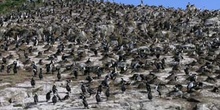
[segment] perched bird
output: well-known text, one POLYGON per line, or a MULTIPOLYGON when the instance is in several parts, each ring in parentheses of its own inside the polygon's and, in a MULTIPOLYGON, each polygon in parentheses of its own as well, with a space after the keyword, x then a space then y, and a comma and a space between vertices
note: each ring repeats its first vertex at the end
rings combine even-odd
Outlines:
POLYGON ((52 92, 55 94, 57 91, 56 85, 53 85, 52 88, 52 92))
POLYGON ((34 67, 33 71, 34 75, 32 76, 36 77, 37 75, 37 71, 34 67))
POLYGON ((98 105, 100 101, 101 103, 101 98, 99 93, 97 91, 96 96, 96 101, 98 105))
POLYGON ((75 69, 73 73, 76 80, 77 78, 78 80, 78 73, 75 69))
POLYGON ((126 90, 125 84, 123 83, 122 82, 121 89, 121 90, 123 94, 126 90))
POLYGON ((156 90, 158 93, 161 98, 162 93, 161 95, 160 86, 162 85, 158 84, 156 86, 156 90))
POLYGON ((147 82, 146 84, 146 88, 148 92, 151 91, 151 87, 147 82))
POLYGON ((188 75, 189 75, 189 67, 186 67, 184 70, 185 74, 188 75))
POLYGON ((31 84, 34 89, 35 86, 35 81, 33 77, 31 80, 31 84))
POLYGON ((105 95, 107 99, 107 101, 110 96, 110 88, 108 87, 105 92, 105 95))
POLYGON ((85 108, 89 109, 89 107, 85 97, 83 99, 83 104, 85 108))
POLYGON ((57 77, 59 82, 61 79, 61 74, 58 70, 57 77))
POLYGON ((69 83, 67 83, 66 88, 67 91, 70 92, 71 92, 71 86, 70 88, 69 83))
POLYGON ((148 94, 148 99, 151 101, 153 97, 151 91, 149 91, 148 94))
POLYGON ((57 102, 57 96, 55 94, 52 99, 52 103, 55 105, 57 102))
POLYGON ((89 74, 86 78, 86 80, 90 83, 91 83, 93 79, 89 74))
POLYGON ((192 92, 192 90, 195 86, 195 82, 194 81, 190 81, 192 82, 188 83, 187 87, 187 91, 190 92, 192 92))
POLYGON ((38 95, 36 93, 34 96, 34 103, 37 104, 38 102, 38 95))
POLYGON ((46 102, 48 102, 50 100, 52 91, 50 90, 46 95, 46 102))

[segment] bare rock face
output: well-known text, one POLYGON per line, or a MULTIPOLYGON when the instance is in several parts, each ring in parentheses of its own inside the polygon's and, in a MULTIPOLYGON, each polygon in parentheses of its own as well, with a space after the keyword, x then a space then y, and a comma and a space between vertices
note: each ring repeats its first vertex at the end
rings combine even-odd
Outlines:
POLYGON ((210 25, 214 26, 215 25, 219 25, 220 24, 220 20, 219 22, 220 18, 218 17, 212 17, 214 18, 210 18, 205 21, 205 25, 210 25))
POLYGON ((24 105, 25 105, 23 100, 27 97, 27 95, 25 91, 13 91, 15 92, 8 90, 4 91, 1 91, 2 96, 7 96, 3 98, 5 99, 3 100, 2 101, 1 99, 0 104, 2 107, 11 105, 12 102, 13 104, 13 106, 16 107, 24 107, 24 105))
POLYGON ((220 107, 219 104, 209 103, 200 103, 202 104, 197 104, 197 110, 219 110, 220 107))

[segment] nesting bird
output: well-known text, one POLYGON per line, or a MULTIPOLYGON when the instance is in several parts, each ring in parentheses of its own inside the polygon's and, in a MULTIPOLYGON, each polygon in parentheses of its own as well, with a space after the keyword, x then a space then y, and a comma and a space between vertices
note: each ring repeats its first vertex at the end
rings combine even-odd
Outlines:
POLYGON ((43 78, 42 68, 40 68, 39 77, 40 80, 44 79, 43 78))
POLYGON ((121 90, 123 94, 126 90, 125 84, 123 83, 122 82, 121 89, 121 90))

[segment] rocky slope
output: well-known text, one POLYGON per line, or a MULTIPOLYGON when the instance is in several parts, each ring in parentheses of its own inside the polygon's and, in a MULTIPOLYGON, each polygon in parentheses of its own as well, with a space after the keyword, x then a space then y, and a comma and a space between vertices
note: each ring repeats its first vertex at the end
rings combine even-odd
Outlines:
POLYGON ((38 6, 34 3, 23 4, 21 8, 14 12, 2 16, 0 20, 0 34, 1 38, 0 43, 0 65, 1 74, 0 81, 0 110, 19 110, 25 109, 42 110, 52 110, 50 109, 63 110, 84 109, 81 86, 85 85, 86 89, 85 96, 90 109, 110 109, 123 110, 125 109, 140 110, 219 110, 220 96, 219 90, 220 66, 220 53, 219 26, 220 22, 219 11, 200 10, 192 5, 187 6, 187 10, 139 5, 141 6, 126 5, 107 2, 86 1, 74 2, 70 0, 61 0, 57 1, 43 1, 42 6, 38 6), (54 84, 58 88, 56 93, 51 93, 51 97, 55 96, 63 98, 67 93, 66 87, 67 81, 71 88, 70 97, 66 100, 58 100, 56 104, 52 104, 52 98, 46 103, 46 95, 51 89, 54 84), (101 101, 98 105, 96 102, 96 92, 99 85, 102 85, 101 101), (105 94, 107 88, 104 81, 110 89, 110 96, 108 101, 105 94), (37 93, 39 101, 35 105, 33 96, 37 93), (33 88, 30 82, 33 77, 37 85, 33 88), (125 86, 126 90, 123 94, 121 90, 121 86, 125 86), (38 75, 42 73, 44 79, 40 80, 38 75), (153 99, 149 99, 149 93, 152 93, 153 99), (91 96, 88 93, 91 89, 93 92, 91 96), (75 72, 79 73, 76 79, 75 72), (61 75, 61 80, 56 76, 61 75), (151 89, 147 90, 149 84, 151 89))

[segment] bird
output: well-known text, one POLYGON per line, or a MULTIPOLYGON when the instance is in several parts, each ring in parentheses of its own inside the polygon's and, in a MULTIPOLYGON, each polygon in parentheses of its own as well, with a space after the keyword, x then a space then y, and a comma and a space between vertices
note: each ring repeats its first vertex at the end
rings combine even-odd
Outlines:
POLYGON ((17 72, 17 61, 14 61, 13 63, 14 67, 13 65, 13 71, 15 75, 17 72))
POLYGON ((33 77, 31 80, 31 85, 34 89, 35 85, 35 81, 33 77))
POLYGON ((78 73, 75 69, 73 73, 76 80, 77 78, 78 80, 78 73))
POLYGON ((55 105, 57 102, 57 96, 55 94, 52 99, 52 103, 55 105))
POLYGON ((39 77, 40 81, 41 80, 43 79, 42 68, 40 68, 39 77))
POLYGON ((61 79, 61 74, 58 70, 57 77, 59 82, 61 79))
POLYGON ((86 89, 84 84, 81 85, 81 90, 84 95, 86 93, 86 89))
POLYGON ((151 91, 151 87, 147 82, 146 84, 146 88, 148 92, 151 91))
POLYGON ((86 78, 86 80, 89 82, 87 83, 91 83, 93 79, 89 74, 86 78))
POLYGON ((34 75, 32 76, 36 77, 37 75, 37 71, 34 67, 33 71, 34 75))
POLYGON ((161 98, 162 93, 161 95, 160 86, 160 84, 157 84, 156 86, 156 90, 158 93, 161 98))
POLYGON ((67 83, 66 88, 67 91, 70 92, 71 92, 71 86, 70 88, 69 83, 67 83))
POLYGON ((125 84, 123 83, 122 82, 121 89, 121 90, 123 94, 126 90, 125 84))
POLYGON ((149 91, 148 94, 148 99, 151 101, 153 97, 151 91, 149 91))
POLYGON ((46 95, 46 102, 48 102, 50 100, 52 91, 50 90, 46 95))
POLYGON ((83 104, 85 108, 89 109, 89 107, 85 97, 83 99, 83 104))
POLYGON ((107 101, 110 96, 110 88, 108 87, 105 92, 105 95, 107 99, 107 101))
POLYGON ((37 104, 38 102, 38 95, 36 93, 34 96, 34 103, 37 104))
POLYGON ((185 74, 188 75, 189 73, 189 67, 186 67, 184 70, 185 74))
POLYGON ((101 103, 101 98, 99 93, 97 91, 96 96, 96 101, 98 105, 100 101, 101 103))
POLYGON ((57 91, 56 85, 53 85, 52 88, 52 92, 55 94, 57 91))
POLYGON ((190 81, 192 82, 189 82, 187 86, 187 90, 188 92, 192 92, 192 90, 195 86, 195 82, 194 81, 190 81))

